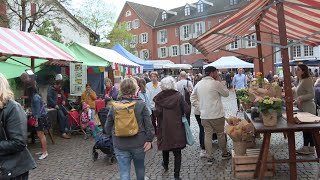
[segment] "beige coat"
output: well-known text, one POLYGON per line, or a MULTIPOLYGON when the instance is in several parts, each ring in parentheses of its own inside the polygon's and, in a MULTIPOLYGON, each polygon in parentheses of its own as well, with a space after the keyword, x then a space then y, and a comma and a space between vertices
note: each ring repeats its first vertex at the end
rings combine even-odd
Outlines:
POLYGON ((298 84, 296 90, 296 100, 301 101, 301 105, 300 110, 305 111, 303 112, 308 112, 312 114, 316 114, 316 107, 314 102, 314 98, 315 94, 314 91, 314 87, 313 82, 311 78, 304 78, 306 79, 301 79, 298 84))

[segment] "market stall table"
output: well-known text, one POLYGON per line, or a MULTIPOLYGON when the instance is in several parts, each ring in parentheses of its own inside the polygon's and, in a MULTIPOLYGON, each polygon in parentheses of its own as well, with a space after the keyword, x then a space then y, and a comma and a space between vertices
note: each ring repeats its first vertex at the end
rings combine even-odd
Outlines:
POLYGON ((283 118, 278 119, 277 126, 271 127, 264 126, 262 121, 256 121, 251 119, 251 113, 244 112, 244 116, 246 120, 250 121, 254 126, 257 133, 261 133, 264 135, 262 144, 256 168, 254 177, 259 179, 263 179, 267 167, 267 163, 289 163, 290 171, 290 178, 297 177, 297 171, 296 162, 319 162, 320 152, 320 137, 319 133, 320 129, 320 123, 297 124, 289 123, 283 118), (317 157, 316 159, 296 159, 295 138, 295 132, 303 131, 308 130, 312 132, 315 142, 315 146, 317 157), (288 136, 288 141, 289 159, 267 161, 268 154, 270 143, 271 133, 286 133, 288 136))

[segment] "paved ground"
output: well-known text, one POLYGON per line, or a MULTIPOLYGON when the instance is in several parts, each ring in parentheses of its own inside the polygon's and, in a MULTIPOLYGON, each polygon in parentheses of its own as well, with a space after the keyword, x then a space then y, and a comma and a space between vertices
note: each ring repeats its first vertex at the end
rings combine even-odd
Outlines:
MULTIPOLYGON (((31 171, 30 180, 38 180, 42 179, 51 180, 75 180, 82 179, 86 180, 101 179, 119 179, 117 164, 109 165, 103 153, 99 151, 99 159, 95 162, 92 161, 91 152, 94 142, 92 138, 88 140, 84 140, 82 135, 73 136, 71 140, 65 140, 56 136, 56 144, 52 145, 49 141, 49 156, 44 160, 37 160, 38 168, 31 171)), ((206 165, 205 160, 199 159, 199 146, 198 142, 191 147, 189 146, 182 151, 182 162, 181 175, 182 179, 195 179, 199 180, 206 179, 214 180, 233 179, 231 164, 231 160, 220 160, 221 154, 219 150, 215 151, 216 163, 210 166, 206 165)), ((162 180, 173 179, 173 160, 172 153, 170 159, 169 172, 164 175, 161 166, 161 153, 157 151, 156 146, 155 148, 147 153, 146 160, 146 176, 153 180, 162 180)), ((276 158, 288 158, 287 143, 282 134, 273 134, 271 142, 271 150, 275 155, 276 158)), ((298 166, 298 179, 317 179, 319 167, 317 163, 300 163, 298 166)), ((223 102, 225 107, 226 116, 235 115, 236 111, 236 105, 235 96, 232 92, 228 98, 223 98, 223 102)), ((288 164, 276 165, 276 175, 272 179, 278 179, 280 180, 289 179, 288 164)), ((192 130, 197 139, 199 130, 194 116, 191 121, 192 130)), ((40 144, 29 145, 32 153, 40 151, 40 144)), ((301 133, 297 133, 296 140, 296 147, 300 147, 302 142, 301 133)), ((232 141, 228 138, 228 149, 232 150, 232 141)), ((257 147, 260 147, 262 140, 257 138, 257 147)), ((213 143, 216 150, 218 147, 217 143, 213 143)), ((135 178, 133 173, 133 180, 135 178)))

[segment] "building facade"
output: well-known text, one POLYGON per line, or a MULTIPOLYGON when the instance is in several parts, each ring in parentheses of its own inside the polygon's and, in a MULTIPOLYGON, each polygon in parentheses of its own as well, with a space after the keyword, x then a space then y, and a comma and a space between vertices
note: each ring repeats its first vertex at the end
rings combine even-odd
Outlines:
MULTIPOLYGON (((258 72, 258 54, 255 42, 244 40, 237 40, 229 45, 223 46, 218 50, 211 52, 208 56, 204 56, 193 47, 189 42, 189 40, 197 37, 211 28, 215 26, 226 18, 231 14, 237 11, 242 7, 246 5, 251 0, 199 0, 197 2, 169 10, 165 10, 131 2, 126 2, 119 16, 117 22, 123 22, 127 23, 127 30, 131 32, 134 36, 133 42, 126 42, 137 48, 136 55, 143 59, 164 60, 170 60, 176 63, 183 63, 190 64, 200 59, 204 59, 210 62, 214 61, 224 56, 236 56, 244 60, 255 63, 255 71, 258 72)), ((270 46, 262 44, 262 48, 263 52, 264 72, 275 71, 274 64, 277 61, 275 53, 276 49, 270 46)), ((263 42, 275 43, 279 42, 278 36, 274 35, 267 29, 262 29, 261 37, 263 42)), ((255 40, 256 36, 254 32, 254 26, 248 32, 247 38, 255 40)))
MULTIPOLYGON (((54 10, 49 10, 53 5, 49 5, 42 11, 50 11, 42 17, 37 20, 37 24, 41 24, 43 21, 48 20, 53 25, 61 30, 61 38, 64 43, 78 42, 85 44, 90 44, 90 39, 99 40, 99 36, 83 24, 62 5, 62 4, 55 0, 51 0, 54 5, 54 10)), ((7 7, 5 3, 0 4, 0 27, 7 27, 11 29, 17 30, 21 30, 21 22, 20 18, 11 11, 9 7, 7 7), (1 17, 7 17, 8 20, 3 22, 1 17)), ((32 15, 38 12, 38 4, 44 5, 45 1, 43 1, 42 4, 40 3, 27 2, 26 7, 26 17, 32 17, 32 15)), ((8 1, 11 3, 11 7, 16 7, 15 1, 8 1)), ((32 27, 32 32, 36 32, 37 26, 32 27)), ((29 23, 27 23, 27 30, 29 26, 29 23)))

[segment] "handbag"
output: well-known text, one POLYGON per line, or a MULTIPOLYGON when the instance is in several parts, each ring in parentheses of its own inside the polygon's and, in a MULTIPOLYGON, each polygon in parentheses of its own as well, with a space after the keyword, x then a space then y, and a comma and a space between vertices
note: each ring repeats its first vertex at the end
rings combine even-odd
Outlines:
MULTIPOLYGON (((32 116, 31 115, 28 119, 27 124, 32 127, 36 127, 38 123, 38 121, 36 117, 32 116)), ((40 113, 43 111, 44 107, 44 105, 43 105, 40 111, 40 113)))
POLYGON ((180 104, 182 112, 182 122, 184 126, 186 137, 187 144, 191 146, 195 143, 194 137, 192 133, 188 122, 186 117, 184 113, 184 107, 182 101, 183 103, 183 98, 182 100, 183 96, 180 101, 180 104))

